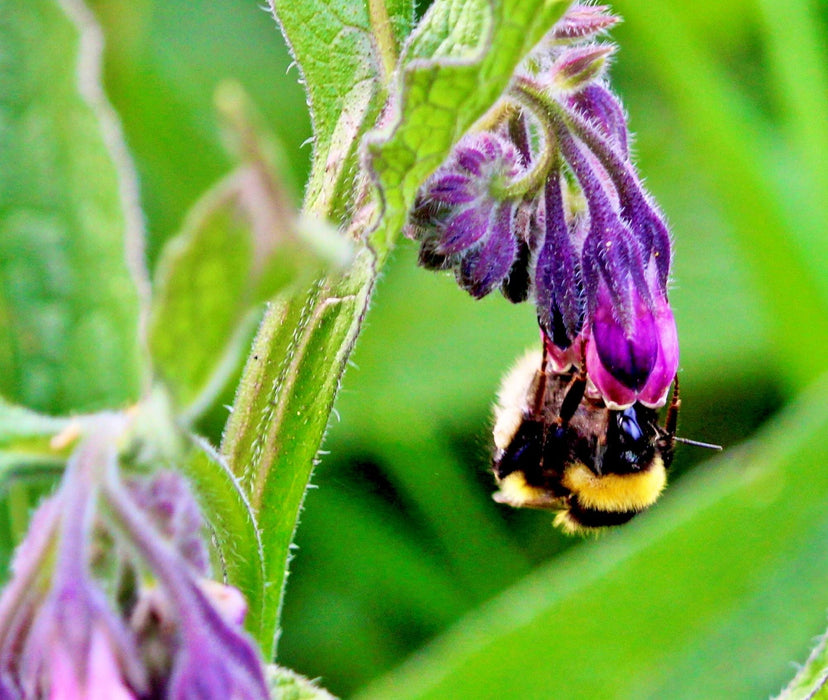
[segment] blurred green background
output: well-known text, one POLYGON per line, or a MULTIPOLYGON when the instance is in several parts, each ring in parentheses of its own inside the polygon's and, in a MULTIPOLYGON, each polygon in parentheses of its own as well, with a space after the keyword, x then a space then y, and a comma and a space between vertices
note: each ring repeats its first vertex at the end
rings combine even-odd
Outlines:
MULTIPOLYGON (((620 532, 601 542, 566 539, 552 528, 550 514, 509 510, 491 502, 492 481, 488 472, 491 404, 501 376, 538 339, 532 309, 494 297, 475 303, 449 277, 417 269, 413 244, 402 240, 384 273, 344 383, 300 523, 283 616, 279 661, 346 697, 401 663, 418 649, 532 571, 554 571, 557 561, 600 567, 626 535, 620 532)), ((639 168, 671 222, 675 238, 673 301, 681 339, 682 435, 730 447, 747 438, 809 385, 826 365, 824 345, 821 358, 789 351, 824 336, 828 294, 825 215, 825 128, 823 96, 828 5, 777 4, 738 0, 696 2, 623 0, 612 5, 627 20, 612 33, 620 48, 611 76, 630 114, 639 168), (784 293, 792 279, 814 294, 791 306, 784 293), (802 31, 795 35, 798 56, 786 55, 785 33, 802 31), (777 244, 790 252, 790 258, 766 259, 777 244)), ((93 0, 107 39, 105 74, 107 93, 119 114, 139 173, 148 229, 150 265, 198 196, 228 170, 213 107, 214 90, 225 77, 241 81, 286 147, 297 192, 308 172, 310 124, 299 80, 273 18, 253 0, 93 0)), ((770 657, 755 662, 765 672, 720 697, 768 696, 792 675, 788 662, 805 660, 812 637, 824 629, 828 586, 790 614, 800 621, 770 657)), ((770 583, 754 601, 768 621, 785 617, 792 603, 784 583, 770 583)), ((680 497, 694 465, 710 457, 703 450, 680 448, 667 501, 680 497)), ((227 411, 219 405, 201 428, 217 441, 227 411)), ((732 637, 719 630, 722 651, 737 637, 760 636, 761 631, 742 624, 732 637)), ((549 631, 550 656, 569 643, 565 634, 549 631)), ((693 679, 695 659, 690 651, 674 665, 693 679)), ((580 693, 571 685, 547 697, 574 697, 580 693)), ((716 597, 716 581, 698 579, 716 597)), ((468 698, 487 694, 468 685, 468 698)), ((733 560, 732 567, 751 567, 754 562, 733 560)), ((828 583, 822 568, 811 579, 828 583)), ((627 604, 632 611, 640 603, 632 594, 627 604)), ((662 586, 673 586, 667 570, 662 586)))

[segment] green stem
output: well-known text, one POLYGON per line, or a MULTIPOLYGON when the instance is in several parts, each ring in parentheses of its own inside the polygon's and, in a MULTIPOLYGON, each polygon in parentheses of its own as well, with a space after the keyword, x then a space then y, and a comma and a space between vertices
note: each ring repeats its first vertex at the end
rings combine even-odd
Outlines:
POLYGON ((397 59, 397 48, 392 32, 391 24, 386 5, 384 0, 369 0, 369 17, 378 52, 382 63, 382 83, 387 85, 395 67, 397 59))
POLYGON ((519 111, 520 106, 512 100, 504 99, 500 99, 481 117, 470 127, 469 131, 474 132, 493 131, 501 124, 510 118, 517 111, 519 111))
POLYGON ((493 195, 498 199, 512 199, 529 198, 538 192, 544 185, 551 171, 560 160, 556 137, 549 120, 539 115, 533 105, 520 100, 509 100, 505 99, 500 102, 507 106, 497 111, 504 120, 522 108, 527 109, 536 115, 543 131, 544 142, 537 158, 531 163, 529 168, 523 176, 513 179, 493 183, 493 195))
POLYGON ((272 304, 266 313, 247 363, 222 443, 221 451, 234 474, 242 480, 262 532, 265 577, 267 587, 257 639, 267 659, 275 656, 278 624, 291 544, 304 497, 340 381, 361 326, 377 275, 377 259, 371 250, 363 246, 350 270, 345 275, 320 279, 308 292, 272 304))

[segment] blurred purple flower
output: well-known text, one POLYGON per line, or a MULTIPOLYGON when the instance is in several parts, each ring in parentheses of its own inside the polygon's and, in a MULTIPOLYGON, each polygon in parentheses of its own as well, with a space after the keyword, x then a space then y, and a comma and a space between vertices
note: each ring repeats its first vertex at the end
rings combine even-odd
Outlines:
POLYGON ((255 645, 241 627, 246 607, 240 592, 205 578, 208 573, 208 560, 202 537, 202 519, 184 478, 168 471, 123 482, 120 473, 117 444, 124 425, 106 415, 90 419, 90 433, 71 457, 58 494, 45 502, 32 520, 32 528, 14 558, 13 577, 0 598, 0 699, 47 697, 54 700, 160 698, 218 698, 260 700, 268 697, 263 666, 255 645), (101 585, 92 574, 99 570, 119 571, 118 587, 101 585))
POLYGON ((136 697, 124 683, 118 662, 106 633, 98 628, 94 628, 84 658, 79 659, 76 649, 67 644, 65 640, 53 640, 46 661, 50 670, 51 679, 48 697, 52 700, 134 700, 136 697))
POLYGON ((154 685, 164 687, 165 697, 174 699, 225 698, 232 700, 256 700, 268 697, 261 660, 253 642, 239 627, 244 611, 237 599, 227 606, 227 599, 216 601, 209 586, 201 585, 199 572, 184 556, 191 551, 189 527, 202 524, 200 518, 194 517, 195 502, 181 476, 161 474, 155 477, 162 483, 141 493, 153 495, 150 511, 143 510, 128 490, 111 481, 105 485, 104 495, 139 557, 157 581, 157 586, 141 592, 131 620, 136 635, 148 645, 168 647, 164 663, 154 665, 154 685), (153 519, 160 517, 164 531, 176 534, 172 540, 160 536, 153 519), (182 520, 186 527, 176 529, 173 525, 182 520), (181 520, 176 515, 187 514, 181 520))

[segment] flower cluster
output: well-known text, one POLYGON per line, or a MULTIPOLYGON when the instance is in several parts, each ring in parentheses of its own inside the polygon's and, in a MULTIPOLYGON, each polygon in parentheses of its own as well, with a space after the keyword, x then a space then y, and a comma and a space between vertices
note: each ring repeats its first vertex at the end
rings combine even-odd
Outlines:
POLYGON ((663 406, 678 365, 678 344, 674 318, 666 296, 671 259, 671 241, 664 218, 643 186, 630 159, 628 132, 624 109, 605 81, 605 67, 613 47, 595 40, 617 20, 601 6, 574 5, 517 72, 502 99, 481 122, 487 127, 463 136, 448 159, 421 188, 405 232, 420 243, 420 264, 435 269, 453 269, 461 286, 477 298, 499 288, 511 301, 521 301, 533 295, 545 348, 558 371, 572 365, 585 367, 591 390, 599 394, 610 408, 627 407, 638 401, 649 407, 663 406))
POLYGON ((208 554, 201 537, 202 523, 198 508, 184 480, 178 474, 161 472, 125 481, 120 475, 116 445, 125 425, 123 415, 99 415, 70 460, 59 491, 41 504, 13 561, 13 577, 0 598, 0 699, 49 697, 70 700, 86 698, 123 700, 165 698, 218 698, 259 700, 269 697, 263 667, 254 644, 240 627, 246 608, 240 592, 209 579, 208 554))

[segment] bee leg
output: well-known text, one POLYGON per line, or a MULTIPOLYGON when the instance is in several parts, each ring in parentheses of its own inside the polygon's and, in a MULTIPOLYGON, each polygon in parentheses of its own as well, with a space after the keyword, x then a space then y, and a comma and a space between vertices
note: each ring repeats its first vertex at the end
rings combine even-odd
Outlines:
POLYGON ((544 343, 542 351, 542 358, 540 367, 536 372, 532 387, 530 391, 532 398, 528 406, 529 411, 527 417, 538 421, 543 415, 546 401, 547 379, 548 353, 544 343))
POLYGON ((674 380, 672 397, 667 412, 664 424, 661 451, 665 467, 669 468, 672 461, 675 447, 677 426, 679 410, 681 403, 680 399, 679 382, 677 375, 674 380))
POLYGON ((675 438, 677 427, 678 415, 681 402, 680 397, 678 375, 674 380, 672 398, 666 416, 664 430, 671 440, 675 438))
POLYGON ((575 377, 568 388, 561 405, 559 413, 559 426, 566 426, 575 414, 583 399, 586 387, 586 378, 585 371, 581 370, 575 377))

